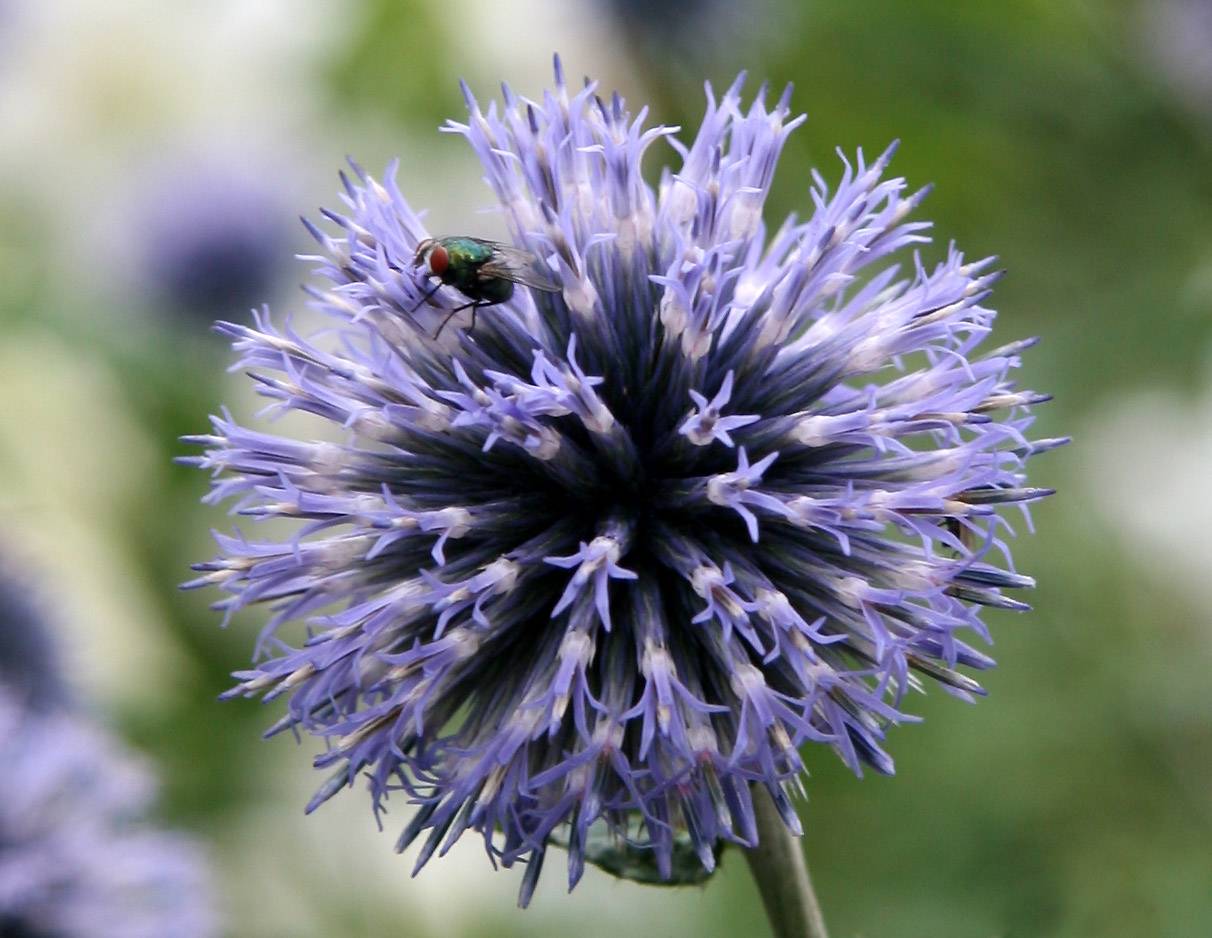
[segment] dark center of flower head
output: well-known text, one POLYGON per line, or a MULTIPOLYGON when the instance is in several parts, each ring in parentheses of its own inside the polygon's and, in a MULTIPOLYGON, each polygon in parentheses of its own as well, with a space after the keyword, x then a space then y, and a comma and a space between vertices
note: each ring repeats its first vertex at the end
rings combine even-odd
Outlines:
POLYGON ((56 938, 56 936, 32 925, 17 915, 0 913, 0 938, 56 938))
POLYGON ((532 253, 560 292, 517 289, 509 302, 480 309, 477 328, 432 339, 431 322, 468 299, 452 286, 437 291, 412 261, 427 233, 391 181, 346 180, 347 214, 325 213, 339 233, 311 228, 322 249, 314 304, 339 323, 308 339, 259 315, 253 327, 225 324, 245 367, 280 410, 307 411, 341 430, 340 442, 305 442, 216 420, 199 465, 220 471, 210 498, 238 497, 241 514, 301 522, 288 541, 219 537, 223 554, 193 583, 222 585, 228 612, 258 601, 275 606, 257 664, 231 693, 290 696, 289 714, 276 728, 300 727, 329 741, 317 764, 337 766, 313 807, 365 772, 377 803, 398 788, 418 807, 400 846, 426 834, 417 866, 473 828, 504 863, 529 859, 522 899, 528 899, 549 842, 569 844, 571 882, 579 879, 591 833, 603 829, 649 853, 661 877, 671 877, 675 844, 686 841, 709 869, 721 840, 755 840, 751 784, 766 785, 792 828, 799 826, 785 789, 799 778, 803 742, 828 742, 853 769, 892 770, 880 741, 905 691, 927 676, 965 699, 981 689, 956 667, 993 664, 959 636, 985 635, 978 607, 1026 608, 1000 591, 1032 582, 990 561, 1009 558, 997 505, 1046 495, 1022 484, 1025 458, 1059 441, 1028 441, 1028 406, 1044 398, 1015 388, 1010 375, 1026 342, 978 353, 995 314, 981 305, 997 275, 953 250, 932 268, 913 255, 905 272, 883 261, 924 238, 925 223, 906 220, 924 196, 883 175, 892 154, 848 164, 833 192, 817 176, 812 217, 768 232, 760 215, 779 151, 792 128, 787 99, 742 107, 739 82, 709 108, 679 167, 653 192, 639 172, 644 150, 672 133, 631 118, 620 101, 568 89, 557 72, 557 89, 534 103, 505 92, 504 108, 483 111, 468 93, 469 122, 447 127, 469 139, 510 222, 516 247, 532 253), (307 623, 302 642, 279 632, 289 622, 307 623))

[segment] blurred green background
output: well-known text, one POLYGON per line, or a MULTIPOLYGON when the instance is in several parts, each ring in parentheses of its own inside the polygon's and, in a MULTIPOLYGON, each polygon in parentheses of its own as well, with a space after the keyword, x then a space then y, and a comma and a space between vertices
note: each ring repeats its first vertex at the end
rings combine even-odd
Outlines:
POLYGON ((1212 935, 1212 613, 1209 474, 1212 452, 1212 10, 1210 0, 955 2, 658 3, 590 0, 304 3, 282 0, 159 3, 152 0, 8 0, 0 5, 0 494, 3 541, 20 555, 51 599, 74 681, 84 698, 161 768, 163 817, 210 841, 231 936, 762 935, 766 929, 744 864, 732 856, 708 888, 674 892, 617 883, 593 874, 569 897, 553 869, 528 913, 514 910, 515 874, 495 873, 470 843, 413 880, 360 797, 346 794, 309 819, 301 809, 316 782, 306 746, 258 740, 273 714, 253 702, 215 702, 250 653, 255 615, 222 632, 205 595, 178 593, 190 562, 211 556, 207 528, 228 524, 220 511, 199 506, 206 478, 170 462, 222 401, 247 417, 256 405, 206 322, 268 299, 280 310, 298 304, 302 264, 249 263, 217 297, 173 276, 204 261, 219 276, 268 245, 268 259, 307 249, 292 215, 336 203, 336 170, 347 152, 375 171, 399 155, 401 187, 437 231, 492 231, 488 192, 461 140, 434 132, 442 118, 462 115, 458 77, 488 98, 502 78, 529 95, 544 87, 552 50, 664 122, 694 128, 703 109, 702 79, 725 84, 742 67, 753 81, 796 82, 795 105, 810 115, 785 152, 767 217, 806 209, 810 167, 837 179, 836 146, 873 153, 901 138, 894 170, 914 184, 938 183, 922 214, 936 222, 937 252, 953 237, 971 257, 996 252, 1010 274, 997 289, 998 337, 1044 336, 1026 360, 1023 383, 1057 395, 1039 414, 1038 436, 1074 435, 1075 445, 1038 460, 1033 481, 1061 489, 1035 512, 1040 534, 1017 542, 1018 568, 1039 578, 1032 615, 989 614, 1000 667, 988 676, 989 700, 968 708, 937 692, 911 702, 926 722, 891 734, 898 777, 855 780, 829 751, 810 752, 805 845, 834 935, 862 938, 1212 935), (233 231, 248 249, 225 255, 233 231))

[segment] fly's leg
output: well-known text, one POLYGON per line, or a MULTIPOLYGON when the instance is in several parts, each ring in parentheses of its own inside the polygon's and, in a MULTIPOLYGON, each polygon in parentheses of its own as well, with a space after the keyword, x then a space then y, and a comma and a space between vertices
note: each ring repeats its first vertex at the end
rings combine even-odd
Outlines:
POLYGON ((480 301, 470 304, 472 312, 472 319, 468 331, 469 333, 474 331, 476 323, 476 314, 479 308, 483 308, 497 305, 504 300, 496 300, 490 302, 480 301))
POLYGON ((497 305, 496 302, 473 301, 456 307, 450 311, 439 326, 434 335, 434 339, 438 338, 441 332, 453 316, 462 311, 470 308, 472 312, 472 319, 467 331, 473 334, 477 320, 477 312, 479 308, 487 307, 497 305))
POLYGON ((413 314, 432 297, 444 284, 440 281, 428 291, 423 296, 408 312, 413 314))
POLYGON ((474 310, 479 304, 476 300, 454 308, 446 315, 435 332, 433 338, 437 339, 448 322, 458 313, 470 307, 473 311, 473 319, 472 328, 474 328, 475 315, 474 310))

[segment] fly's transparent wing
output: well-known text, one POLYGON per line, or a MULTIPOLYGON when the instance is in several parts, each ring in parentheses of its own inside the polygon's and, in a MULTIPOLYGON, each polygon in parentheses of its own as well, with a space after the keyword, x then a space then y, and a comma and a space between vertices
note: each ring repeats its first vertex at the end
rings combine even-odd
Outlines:
POLYGON ((492 257, 478 268, 478 274, 481 279, 499 278, 522 284, 531 288, 546 292, 559 292, 561 288, 551 277, 540 268, 538 258, 526 251, 495 242, 485 242, 492 247, 492 257))

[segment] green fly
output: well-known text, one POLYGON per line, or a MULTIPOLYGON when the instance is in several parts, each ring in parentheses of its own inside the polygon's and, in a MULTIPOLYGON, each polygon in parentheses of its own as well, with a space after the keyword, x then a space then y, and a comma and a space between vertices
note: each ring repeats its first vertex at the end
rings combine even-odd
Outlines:
POLYGON ((443 285, 453 286, 468 298, 467 302, 449 311, 435 333, 435 340, 454 315, 470 307, 472 314, 470 330, 474 330, 477 309, 502 303, 512 298, 516 282, 543 292, 559 292, 560 287, 538 268, 538 260, 533 254, 501 243, 465 236, 453 236, 439 239, 425 239, 419 243, 414 258, 414 267, 425 267, 428 276, 437 277, 439 281, 420 300, 414 310, 427 301, 443 285))

